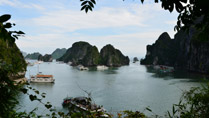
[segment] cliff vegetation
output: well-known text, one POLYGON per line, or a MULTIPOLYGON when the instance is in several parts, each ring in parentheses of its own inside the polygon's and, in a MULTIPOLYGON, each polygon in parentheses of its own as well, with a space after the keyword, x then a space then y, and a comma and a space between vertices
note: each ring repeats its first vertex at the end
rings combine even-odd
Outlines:
POLYGON ((129 59, 128 57, 123 55, 119 50, 114 48, 113 46, 109 44, 105 46, 101 49, 100 54, 96 46, 93 46, 86 42, 81 41, 73 44, 71 48, 69 48, 63 56, 56 60, 60 61, 64 61, 66 63, 70 62, 72 63, 71 65, 75 66, 81 64, 85 66, 91 66, 104 65, 112 67, 113 65, 114 67, 117 66, 128 65, 129 63, 129 59))

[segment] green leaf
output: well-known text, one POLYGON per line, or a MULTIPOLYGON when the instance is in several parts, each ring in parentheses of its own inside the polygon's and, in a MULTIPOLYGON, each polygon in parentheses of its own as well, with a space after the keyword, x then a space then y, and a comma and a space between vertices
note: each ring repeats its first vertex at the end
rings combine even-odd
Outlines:
POLYGON ((28 90, 24 88, 20 90, 25 94, 26 94, 28 90))
POLYGON ((168 9, 171 13, 172 12, 174 8, 174 4, 171 4, 168 9))
POLYGON ((93 6, 92 2, 88 1, 90 2, 88 2, 91 7, 94 8, 94 4, 93 6))
POLYGON ((96 4, 96 1, 94 0, 90 0, 92 3, 96 4))
POLYGON ((4 28, 11 28, 12 26, 12 24, 10 23, 6 23, 4 26, 4 28))
POLYGON ((89 1, 84 1, 81 5, 81 6, 86 5, 86 3, 89 1))
POLYGON ((48 109, 52 107, 52 105, 51 104, 47 104, 44 106, 48 109))
POLYGON ((141 0, 141 1, 143 5, 144 0, 141 0))
POLYGON ((35 97, 33 95, 29 95, 29 97, 31 101, 35 100, 35 97))
POLYGON ((37 90, 34 92, 37 94, 39 94, 39 91, 37 90))
POLYGON ((169 118, 172 118, 170 113, 171 112, 167 111, 169 116, 169 118))
POLYGON ((5 15, 0 16, 0 22, 2 23, 8 21, 11 17, 11 15, 7 14, 3 14, 5 15))
POLYGON ((151 112, 153 111, 149 108, 147 107, 146 106, 146 110, 150 111, 151 112))
POLYGON ((177 12, 180 13, 181 13, 181 10, 182 12, 184 8, 182 4, 178 1, 177 1, 175 5, 176 9, 177 12))
POLYGON ((85 8, 85 12, 87 13, 89 9, 88 6, 85 8))
POLYGON ((85 9, 87 6, 88 5, 86 5, 82 7, 81 10, 81 11, 85 9))
POLYGON ((173 114, 177 113, 176 112, 174 105, 173 104, 173 108, 172 111, 173 109, 173 114))
POLYGON ((19 34, 25 34, 25 33, 21 31, 19 31, 15 33, 19 34))
POLYGON ((92 10, 91 6, 88 6, 88 9, 92 11, 92 10))
POLYGON ((88 7, 86 7, 85 11, 87 14, 88 10, 88 7))
POLYGON ((18 39, 18 36, 17 35, 13 35, 14 38, 17 39, 18 39))
POLYGON ((187 0, 180 0, 181 2, 186 3, 187 3, 187 0))

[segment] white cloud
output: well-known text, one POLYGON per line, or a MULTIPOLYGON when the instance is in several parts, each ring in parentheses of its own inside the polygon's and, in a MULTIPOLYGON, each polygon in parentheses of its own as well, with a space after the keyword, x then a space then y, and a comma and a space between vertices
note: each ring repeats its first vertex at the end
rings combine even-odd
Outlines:
POLYGON ((4 5, 15 6, 16 4, 15 5, 16 0, 13 1, 9 0, 0 0, 0 5, 4 5))
POLYGON ((26 4, 21 2, 17 0, 0 0, 0 6, 7 5, 18 8, 21 8, 19 7, 24 8, 35 9, 40 10, 44 10, 45 8, 40 5, 32 3, 26 4))
POLYGON ((133 26, 145 26, 145 25, 141 23, 143 22, 144 18, 138 17, 136 17, 140 15, 135 15, 130 13, 130 12, 123 10, 125 11, 120 11, 116 12, 113 8, 106 8, 98 11, 94 11, 94 13, 85 14, 85 13, 78 11, 65 10, 54 12, 46 13, 45 16, 40 17, 33 20, 36 25, 43 26, 43 27, 46 26, 58 28, 61 30, 68 32, 70 32, 82 29, 97 28, 116 27, 128 26, 132 25, 133 26))
MULTIPOLYGON (((26 37, 17 41, 18 46, 25 51, 34 49, 34 51, 39 51, 43 53, 50 53, 57 48, 63 48, 61 47, 69 48, 74 42, 82 40, 88 42, 93 45, 95 45, 100 49, 107 44, 113 44, 117 48, 121 50, 126 55, 136 56, 139 55, 145 55, 146 51, 146 45, 154 43, 161 33, 167 30, 162 28, 169 28, 166 26, 172 26, 171 21, 174 19, 169 19, 163 20, 163 15, 165 12, 160 6, 159 4, 151 4, 139 5, 129 4, 128 8, 120 7, 110 8, 106 7, 102 7, 87 14, 78 10, 74 10, 69 8, 65 8, 53 10, 44 9, 37 18, 29 18, 25 20, 18 19, 18 24, 22 26, 26 27, 30 30, 24 31, 27 33, 26 37), (119 31, 122 29, 126 29, 126 27, 133 27, 137 30, 132 33, 129 31, 125 32, 126 30, 121 33, 115 33, 118 35, 114 35, 109 31, 105 31, 106 33, 101 36, 92 34, 93 35, 88 35, 85 33, 78 32, 76 31, 85 29, 87 31, 90 29, 98 30, 103 31, 100 29, 105 28, 109 29, 113 28, 119 31), (162 22, 166 24, 163 27, 161 24, 162 22), (155 21, 154 23, 151 21, 155 21), (140 30, 136 29, 139 28, 140 30)), ((172 37, 174 32, 169 30, 170 36, 172 37)), ((39 6, 38 4, 37 9, 41 9, 43 8, 38 8, 39 6)))
MULTIPOLYGON (((83 12, 76 10, 72 10, 68 9, 55 11, 47 11, 43 13, 43 16, 36 18, 32 19, 32 22, 38 26, 45 27, 53 27, 66 32, 70 32, 82 29, 97 28, 105 28, 131 26, 147 27, 146 20, 151 19, 154 17, 154 13, 158 12, 160 9, 159 5, 154 4, 150 4, 148 5, 140 5, 142 6, 135 5, 130 5, 129 9, 126 9, 122 7, 120 8, 104 8, 104 7, 98 10, 96 10, 87 14, 83 12)), ((31 18, 30 21, 31 23, 31 18)))

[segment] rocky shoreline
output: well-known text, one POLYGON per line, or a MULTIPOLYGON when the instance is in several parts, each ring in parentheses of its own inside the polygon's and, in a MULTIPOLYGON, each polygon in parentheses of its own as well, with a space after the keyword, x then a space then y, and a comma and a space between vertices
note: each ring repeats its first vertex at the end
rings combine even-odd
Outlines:
POLYGON ((144 65, 164 65, 173 67, 176 69, 180 70, 180 69, 198 73, 207 74, 209 74, 209 41, 207 40, 202 41, 203 39, 198 36, 199 32, 193 28, 189 28, 191 29, 187 32, 182 30, 176 33, 174 39, 171 39, 169 35, 165 32, 162 34, 160 36, 156 41, 155 43, 151 45, 147 45, 147 51, 146 55, 144 59, 141 59, 141 64, 144 65))

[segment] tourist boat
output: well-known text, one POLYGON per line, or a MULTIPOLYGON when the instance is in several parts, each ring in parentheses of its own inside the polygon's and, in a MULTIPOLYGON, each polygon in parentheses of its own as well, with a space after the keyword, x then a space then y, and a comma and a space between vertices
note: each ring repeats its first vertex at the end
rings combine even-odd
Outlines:
POLYGON ((72 112, 79 112, 84 111, 94 113, 99 113, 100 116, 97 116, 102 118, 103 116, 104 118, 109 117, 106 113, 106 111, 102 106, 98 106, 98 105, 92 103, 91 98, 85 97, 74 97, 76 98, 70 97, 68 97, 64 99, 62 105, 64 107, 70 108, 68 109, 72 112))
POLYGON ((107 66, 103 65, 99 65, 98 67, 97 65, 97 70, 107 70, 109 68, 107 66))
POLYGON ((45 75, 40 73, 38 74, 34 76, 35 75, 30 76, 30 82, 43 83, 52 83, 56 80, 53 78, 53 75, 45 75))
POLYGON ((83 65, 78 65, 77 68, 79 70, 89 70, 88 67, 84 67, 83 65))

